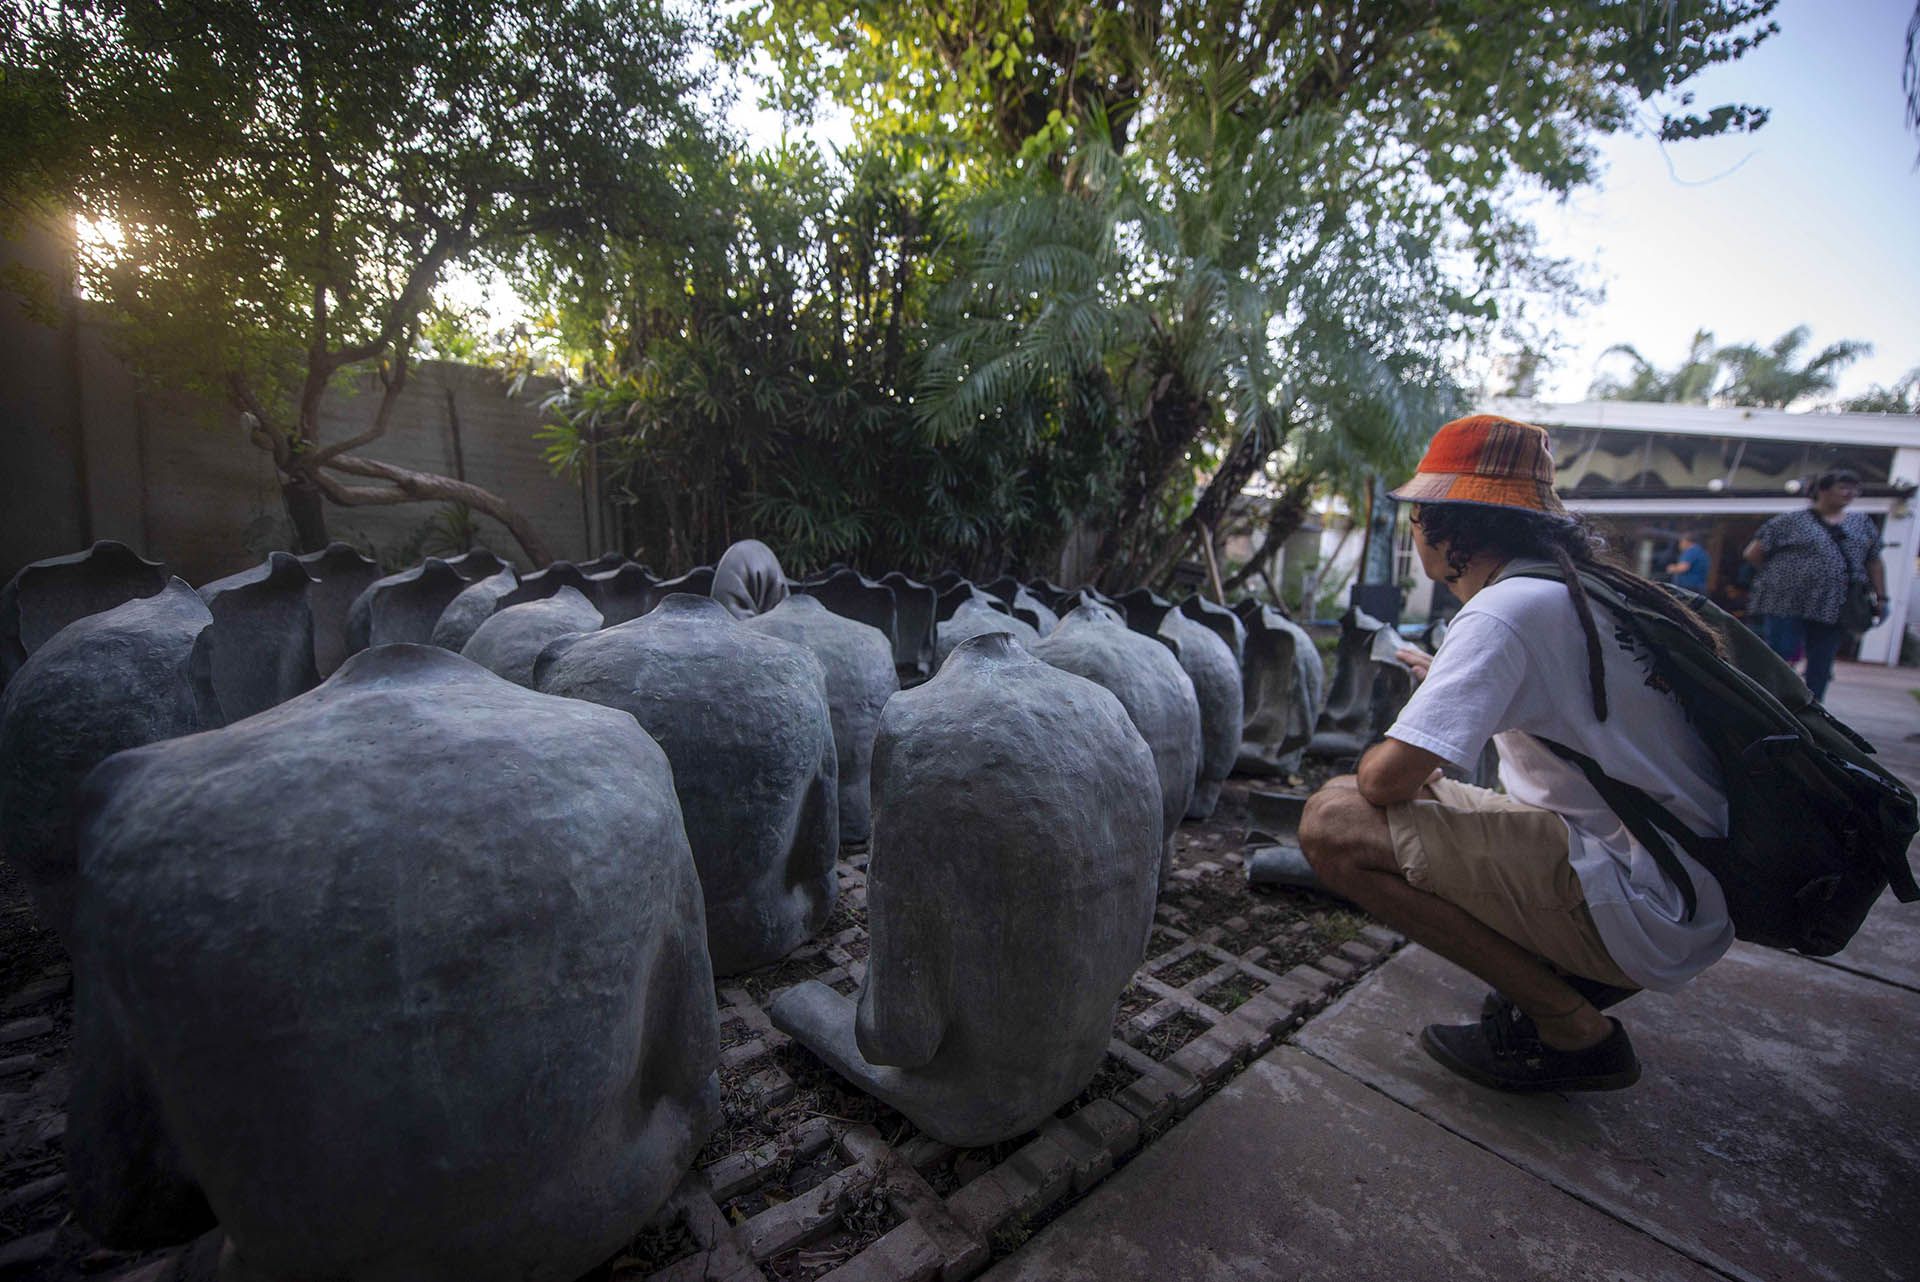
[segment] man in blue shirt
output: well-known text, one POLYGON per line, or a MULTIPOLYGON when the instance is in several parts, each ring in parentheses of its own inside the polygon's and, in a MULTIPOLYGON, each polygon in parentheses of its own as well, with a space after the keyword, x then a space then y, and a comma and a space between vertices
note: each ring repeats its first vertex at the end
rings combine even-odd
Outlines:
POLYGON ((1678 559, 1666 567, 1670 583, 1674 586, 1694 592, 1705 593, 1707 589, 1709 566, 1709 556, 1690 533, 1683 533, 1680 537, 1678 559))

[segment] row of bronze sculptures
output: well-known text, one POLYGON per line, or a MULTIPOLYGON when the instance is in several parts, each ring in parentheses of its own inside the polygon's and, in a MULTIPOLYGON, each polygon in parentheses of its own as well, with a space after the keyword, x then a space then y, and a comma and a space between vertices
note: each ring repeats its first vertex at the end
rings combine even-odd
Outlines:
POLYGON ((1294 769, 1321 718, 1322 665, 1309 636, 1272 608, 1028 584, 834 573, 789 582, 770 549, 750 540, 707 568, 663 582, 624 557, 522 573, 481 551, 387 574, 347 546, 266 563, 196 590, 116 543, 26 568, 0 591, 0 846, 75 959, 75 1080, 67 1143, 76 1211, 107 1242, 153 1246, 222 1226, 238 1277, 570 1278, 605 1257, 653 1214, 699 1149, 717 1106, 714 978, 774 962, 819 930, 833 906, 839 845, 869 840, 870 956, 858 998, 806 983, 777 998, 774 1019, 836 1070, 946 1143, 985 1144, 1027 1131, 1082 1089, 1099 1065, 1117 1000, 1142 956, 1175 826, 1210 811, 1228 772, 1294 769))

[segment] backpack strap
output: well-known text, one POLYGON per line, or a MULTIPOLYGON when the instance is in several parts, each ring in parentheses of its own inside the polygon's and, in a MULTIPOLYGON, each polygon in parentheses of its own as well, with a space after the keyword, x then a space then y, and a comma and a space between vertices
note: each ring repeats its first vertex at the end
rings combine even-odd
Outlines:
POLYGON ((1833 543, 1842 560, 1847 573, 1848 584, 1868 581, 1863 558, 1857 567, 1848 547, 1846 516, 1840 523, 1830 525, 1816 515, 1811 518, 1817 522, 1833 543))
POLYGON ((1690 920, 1697 912, 1697 892, 1690 875, 1672 850, 1675 843, 1703 864, 1712 860, 1714 846, 1725 844, 1725 839, 1703 838, 1672 814, 1666 806, 1640 788, 1608 776, 1594 759, 1557 742, 1535 735, 1536 739, 1554 754, 1578 768, 1628 830, 1652 856, 1660 870, 1680 890, 1685 907, 1685 917, 1690 920))

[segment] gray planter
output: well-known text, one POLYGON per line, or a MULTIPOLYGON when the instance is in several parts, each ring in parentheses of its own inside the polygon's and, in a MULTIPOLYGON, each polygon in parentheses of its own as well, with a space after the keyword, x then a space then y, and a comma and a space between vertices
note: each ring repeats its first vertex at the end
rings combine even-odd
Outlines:
POLYGON ((1243 693, 1240 667, 1228 645, 1213 630, 1178 610, 1164 616, 1160 633, 1178 642, 1177 660, 1192 684, 1199 707, 1202 736, 1202 752, 1193 792, 1184 817, 1201 821, 1211 816, 1217 804, 1221 787, 1234 768, 1242 738, 1243 720, 1243 693))
POLYGON ((168 585, 165 565, 143 559, 123 544, 113 540, 99 540, 87 551, 30 563, 0 587, 0 686, 4 686, 30 655, 72 621, 111 609, 129 600, 153 596, 168 585))
POLYGON ((531 602, 549 599, 565 587, 570 587, 592 600, 595 587, 579 566, 567 561, 556 561, 537 571, 522 576, 515 588, 501 597, 496 605, 496 611, 531 602))
POLYGON ((585 595, 599 610, 606 626, 613 626, 648 613, 663 596, 651 574, 637 562, 625 561, 618 566, 587 576, 592 590, 585 595))
POLYGON ((1119 997, 1142 958, 1153 911, 1160 842, 1158 787, 1151 752, 1116 699, 1101 687, 1043 664, 1003 635, 973 638, 959 646, 933 679, 890 700, 883 714, 875 758, 875 829, 867 892, 872 942, 858 1003, 813 980, 787 990, 772 1003, 772 1019, 859 1088, 897 1109, 941 1143, 972 1146, 997 1142, 1036 1127, 1088 1084, 1105 1054, 1119 997))
POLYGON ((188 671, 195 642, 212 621, 205 603, 187 584, 175 578, 162 591, 74 621, 32 655, 0 698, 0 848, 21 874, 41 922, 71 947, 76 868, 73 791, 90 770, 115 752, 194 732, 200 727, 188 671))
POLYGON ((563 586, 552 597, 505 608, 486 620, 462 649, 463 656, 528 689, 537 688, 534 669, 542 652, 558 638, 597 630, 602 626, 602 617, 589 600, 575 589, 563 586))
POLYGON ((832 613, 870 626, 878 630, 888 639, 889 645, 895 645, 898 637, 897 605, 892 590, 884 584, 866 578, 851 568, 840 566, 810 580, 790 584, 791 593, 814 596, 832 613))
POLYGON ((1099 605, 1083 604, 1069 613, 1053 633, 1030 647, 1036 656, 1067 671, 1097 682, 1116 695, 1153 753, 1161 791, 1163 867, 1170 866, 1173 836, 1191 801, 1203 751, 1200 712, 1193 684, 1166 642, 1131 630, 1118 614, 1099 605))
POLYGON ((1027 590, 1037 599, 1055 613, 1056 617, 1065 609, 1070 609, 1079 602, 1075 598, 1076 590, 1063 587, 1043 578, 1026 585, 1027 590))
POLYGON ((829 914, 836 890, 834 865, 838 850, 836 754, 823 668, 803 646, 745 628, 711 598, 674 593, 646 616, 610 629, 555 641, 541 657, 535 673, 539 689, 628 711, 667 753, 705 899, 709 949, 715 974, 724 976, 774 961, 805 940, 829 914))
POLYGON ((896 571, 883 576, 879 581, 893 591, 895 602, 895 667, 902 685, 916 684, 930 675, 934 665, 935 619, 938 597, 933 588, 896 571))
POLYGON ((769 546, 755 538, 734 542, 715 565, 711 595, 736 618, 746 619, 772 610, 789 596, 788 582, 777 557, 769 546))
POLYGON ((116 755, 87 778, 80 801, 81 888, 76 929, 76 1076, 67 1144, 75 1205, 84 1223, 109 1242, 158 1237, 151 1199, 167 1197, 185 1214, 198 1191, 216 1215, 247 1277, 569 1282, 629 1239, 665 1199, 702 1141, 717 1103, 717 1030, 696 879, 663 753, 625 714, 522 690, 439 648, 390 645, 358 655, 320 689, 232 727, 116 755))
POLYGON ((883 706, 899 688, 892 645, 876 628, 834 614, 815 598, 795 594, 767 613, 744 621, 746 627, 805 646, 820 662, 824 669, 837 757, 839 833, 841 843, 866 842, 870 835, 870 774, 873 744, 883 706))
POLYGON ((215 728, 277 705, 320 684, 314 653, 313 618, 308 596, 314 584, 305 566, 291 554, 275 551, 260 565, 201 587, 198 591, 213 620, 196 641, 189 666, 202 728, 215 728))
POLYGON ((973 637, 995 632, 1008 632, 1022 645, 1030 648, 1040 639, 1037 631, 1008 612, 1005 605, 977 589, 968 589, 968 594, 961 599, 950 615, 936 625, 935 670, 939 669, 958 645, 973 637))
POLYGON ((1040 636, 1049 634, 1059 621, 1055 611, 1012 576, 1004 576, 985 587, 985 591, 1006 603, 1012 615, 1033 627, 1040 636))
POLYGON ((350 654, 347 641, 349 616, 353 604, 363 592, 381 577, 377 563, 343 542, 334 541, 322 551, 303 555, 299 559, 314 581, 307 595, 313 622, 313 639, 316 668, 322 679, 332 674, 350 654))
POLYGON ((1232 609, 1194 594, 1182 601, 1177 608, 1178 613, 1190 620, 1207 628, 1228 646, 1237 665, 1244 661, 1246 627, 1232 609))
POLYGON ((373 646, 397 643, 429 644, 436 624, 442 612, 467 586, 468 582, 452 564, 430 556, 420 564, 377 580, 353 602, 348 615, 346 643, 349 655, 373 646))
POLYGON ((969 602, 977 602, 999 613, 1012 617, 1011 607, 1003 600, 967 580, 960 580, 937 591, 935 616, 936 622, 943 622, 950 618, 961 606, 969 602))
POLYGON ((1297 773, 1319 717, 1325 692, 1325 668, 1312 638, 1304 629, 1269 607, 1255 607, 1241 613, 1248 632, 1243 670, 1244 721, 1236 771, 1255 776, 1283 776, 1297 773))
POLYGON ((518 576, 511 567, 503 567, 495 573, 470 583, 451 600, 436 620, 430 638, 431 644, 460 653, 478 628, 497 611, 502 600, 518 586, 518 576))
POLYGON ((656 595, 661 599, 676 593, 705 597, 711 596, 715 573, 712 566, 701 566, 692 569, 676 578, 661 581, 656 584, 656 595))
POLYGON ((1340 639, 1335 654, 1336 665, 1324 709, 1306 750, 1308 755, 1324 758, 1355 758, 1384 735, 1412 694, 1412 672, 1394 655, 1402 643, 1397 631, 1354 606, 1342 617, 1340 639))
POLYGON ((1163 618, 1175 608, 1173 602, 1148 588, 1140 587, 1119 595, 1114 600, 1128 627, 1144 635, 1157 635, 1163 618))
POLYGON ((1090 586, 1084 586, 1067 593, 1059 602, 1055 612, 1063 618, 1073 609, 1081 605, 1090 603, 1103 607, 1125 618, 1124 612, 1118 601, 1090 586))
POLYGON ((476 583, 511 567, 495 553, 483 547, 476 547, 458 555, 446 558, 446 562, 468 583, 476 583))

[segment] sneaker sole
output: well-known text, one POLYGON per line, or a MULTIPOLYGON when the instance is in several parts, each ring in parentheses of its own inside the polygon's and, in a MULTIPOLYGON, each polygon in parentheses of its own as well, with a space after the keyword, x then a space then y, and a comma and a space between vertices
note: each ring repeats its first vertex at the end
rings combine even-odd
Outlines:
POLYGON ((1637 1064, 1629 1070, 1608 1074, 1517 1082, 1497 1078, 1457 1058, 1423 1028, 1419 1041, 1422 1047, 1430 1057, 1456 1075, 1486 1088, 1515 1094, 1621 1090, 1632 1086, 1640 1080, 1641 1072, 1637 1064))

